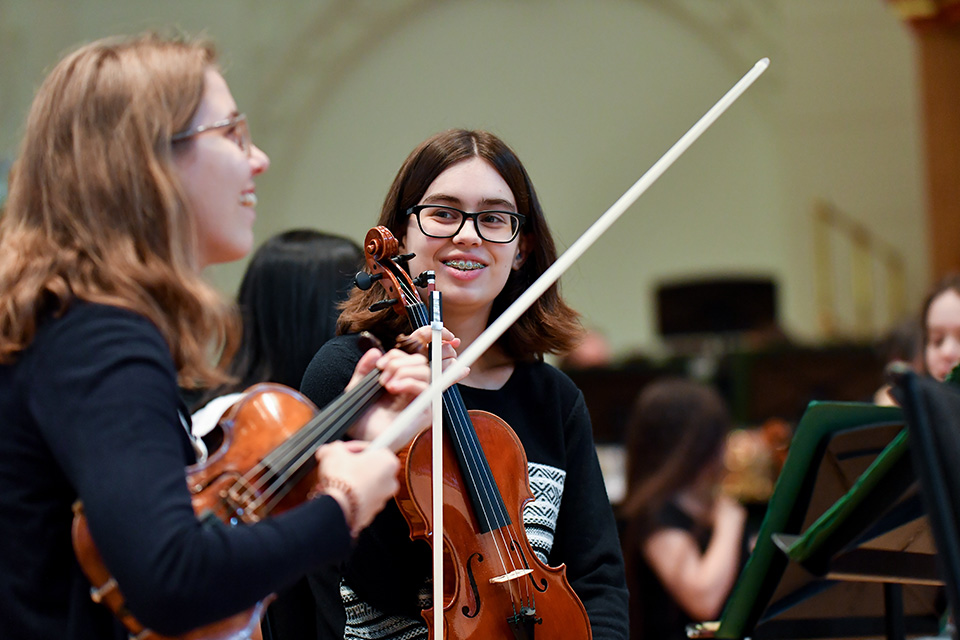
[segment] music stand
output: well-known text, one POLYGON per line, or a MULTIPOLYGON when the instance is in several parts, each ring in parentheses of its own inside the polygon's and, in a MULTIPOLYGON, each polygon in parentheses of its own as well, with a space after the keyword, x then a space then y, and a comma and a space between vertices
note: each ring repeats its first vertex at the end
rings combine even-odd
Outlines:
POLYGON ((927 512, 938 551, 937 555, 950 607, 955 613, 960 605, 960 539, 958 535, 958 516, 960 512, 960 390, 955 383, 941 383, 929 378, 922 377, 903 367, 894 367, 890 372, 896 396, 903 407, 912 442, 911 451, 917 475, 921 485, 921 496, 927 512))
MULTIPOLYGON (((923 531, 922 512, 916 505, 913 475, 904 462, 907 457, 901 410, 860 403, 813 403, 802 417, 766 513, 755 548, 736 583, 719 622, 696 626, 696 635, 732 639, 750 637, 757 639, 896 637, 919 634, 935 634, 939 627, 937 578, 927 571, 921 576, 903 575, 896 563, 905 531, 923 531)), ((916 549, 931 553, 932 544, 919 542, 916 549)))

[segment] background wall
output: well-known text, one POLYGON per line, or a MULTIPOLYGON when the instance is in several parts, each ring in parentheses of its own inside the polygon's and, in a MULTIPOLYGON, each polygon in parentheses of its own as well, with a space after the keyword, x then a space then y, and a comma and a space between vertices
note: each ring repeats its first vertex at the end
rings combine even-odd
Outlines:
MULTIPOLYGON (((915 309, 928 283, 915 62, 910 32, 881 0, 511 0, 325 0, 316 2, 186 1, 112 3, 104 0, 0 0, 0 158, 13 158, 32 94, 47 68, 78 43, 106 35, 176 25, 190 32, 204 30, 219 43, 226 61, 226 75, 241 109, 247 111, 256 142, 272 156, 272 170, 258 181, 258 237, 296 226, 314 226, 360 239, 375 219, 386 190, 406 154, 426 136, 448 127, 487 128, 502 136, 518 153, 531 174, 562 249, 566 248, 761 57, 771 57, 770 69, 563 278, 563 290, 589 323, 607 335, 618 353, 660 351, 653 294, 657 283, 693 277, 743 274, 773 276, 780 287, 780 321, 790 337, 806 342, 878 334, 895 319, 885 306, 883 286, 874 301, 877 311, 867 327, 856 323, 847 242, 832 233, 835 331, 829 333, 819 317, 813 214, 816 201, 826 201, 903 257, 907 309, 915 309)), ((243 263, 211 269, 210 276, 226 293, 234 293, 243 263)))

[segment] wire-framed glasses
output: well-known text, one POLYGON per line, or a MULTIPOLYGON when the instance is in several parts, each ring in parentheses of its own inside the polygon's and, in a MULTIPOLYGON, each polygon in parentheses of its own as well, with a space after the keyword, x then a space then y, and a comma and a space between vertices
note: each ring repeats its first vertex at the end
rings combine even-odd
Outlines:
POLYGON ((208 131, 223 129, 228 129, 226 136, 232 140, 250 157, 252 150, 252 141, 245 114, 240 113, 230 118, 209 124, 201 125, 171 135, 171 142, 180 142, 194 137, 208 131))
POLYGON ((508 243, 516 238, 525 220, 525 216, 516 212, 492 210, 470 213, 445 205, 416 205, 406 210, 407 215, 415 215, 420 229, 425 236, 436 238, 449 238, 458 235, 468 218, 473 220, 477 234, 485 241, 496 243, 508 243))

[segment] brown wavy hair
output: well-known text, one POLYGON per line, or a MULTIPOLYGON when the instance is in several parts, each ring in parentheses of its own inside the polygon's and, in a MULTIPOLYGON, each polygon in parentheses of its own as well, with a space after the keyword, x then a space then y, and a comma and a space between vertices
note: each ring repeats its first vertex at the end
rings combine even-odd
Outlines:
POLYGON ((100 40, 84 46, 60 60, 41 85, 30 110, 19 155, 11 171, 9 197, 0 224, 0 362, 9 363, 33 341, 39 319, 46 313, 62 314, 75 299, 125 308, 145 316, 158 327, 171 351, 183 385, 219 383, 227 379, 212 363, 211 354, 219 350, 232 351, 237 341, 237 321, 232 306, 201 279, 197 262, 195 223, 175 172, 171 133, 187 128, 202 101, 205 70, 218 65, 216 51, 208 41, 148 34, 130 38, 100 40))
MULTIPOLYGON (((494 134, 484 131, 455 129, 436 134, 419 145, 405 160, 388 191, 377 225, 386 226, 401 243, 404 239, 407 226, 406 210, 420 202, 430 184, 445 170, 456 163, 476 157, 486 160, 502 176, 515 197, 518 211, 526 217, 522 231, 531 250, 521 268, 511 272, 503 289, 494 300, 488 324, 493 321, 557 259, 556 249, 542 209, 529 176, 516 154, 494 134)), ((563 353, 569 351, 580 338, 582 331, 578 314, 563 301, 558 284, 554 283, 505 333, 497 343, 509 357, 515 360, 542 359, 544 353, 563 353)), ((389 311, 372 313, 367 308, 385 297, 382 287, 375 286, 366 291, 355 289, 345 303, 338 324, 338 333, 349 333, 364 330, 371 331, 387 346, 392 345, 397 334, 408 331, 407 320, 389 311)))

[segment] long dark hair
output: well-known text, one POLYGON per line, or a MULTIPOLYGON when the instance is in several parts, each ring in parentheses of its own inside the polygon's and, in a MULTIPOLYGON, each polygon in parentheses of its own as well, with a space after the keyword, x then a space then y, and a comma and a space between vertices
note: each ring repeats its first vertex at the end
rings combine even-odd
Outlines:
POLYGON ((236 354, 227 367, 227 372, 237 379, 236 383, 224 386, 205 394, 204 401, 225 393, 242 390, 258 382, 276 382, 299 389, 303 374, 316 351, 335 334, 338 303, 346 299, 352 280, 362 261, 362 251, 357 244, 346 238, 310 229, 295 229, 273 236, 254 253, 240 285, 238 303, 242 318, 242 341, 236 354))
POLYGON ((664 379, 650 384, 642 390, 636 401, 627 425, 626 450, 627 491, 619 511, 622 534, 621 539, 631 603, 631 638, 641 638, 646 625, 642 619, 643 608, 636 603, 641 597, 639 577, 643 542, 657 529, 657 517, 664 505, 679 492, 695 484, 703 472, 719 462, 725 438, 731 426, 731 421, 726 405, 716 391, 708 386, 684 379, 664 379))
POLYGON ((724 442, 732 424, 728 409, 719 394, 711 387, 685 379, 667 379, 649 384, 639 395, 628 423, 626 443, 627 459, 627 492, 621 507, 621 516, 633 528, 631 540, 641 539, 650 532, 657 514, 668 500, 697 481, 701 471, 717 465, 722 455, 724 442))
MULTIPOLYGON (((504 179, 515 197, 518 212, 527 217, 522 232, 527 238, 530 251, 521 268, 511 273, 503 289, 494 300, 489 321, 493 321, 556 260, 556 249, 543 212, 530 178, 516 154, 498 137, 488 132, 457 129, 438 133, 422 143, 405 160, 388 192, 377 224, 387 227, 399 241, 403 241, 407 227, 406 210, 419 202, 434 179, 452 165, 476 156, 490 163, 504 179)), ((514 360, 540 359, 544 353, 564 353, 575 344, 582 332, 577 313, 563 302, 558 284, 553 284, 500 339, 498 345, 514 360)), ((407 330, 405 319, 389 313, 370 314, 367 307, 384 297, 380 287, 373 287, 368 291, 354 290, 345 305, 337 330, 342 333, 370 330, 389 346, 397 335, 407 330)))

